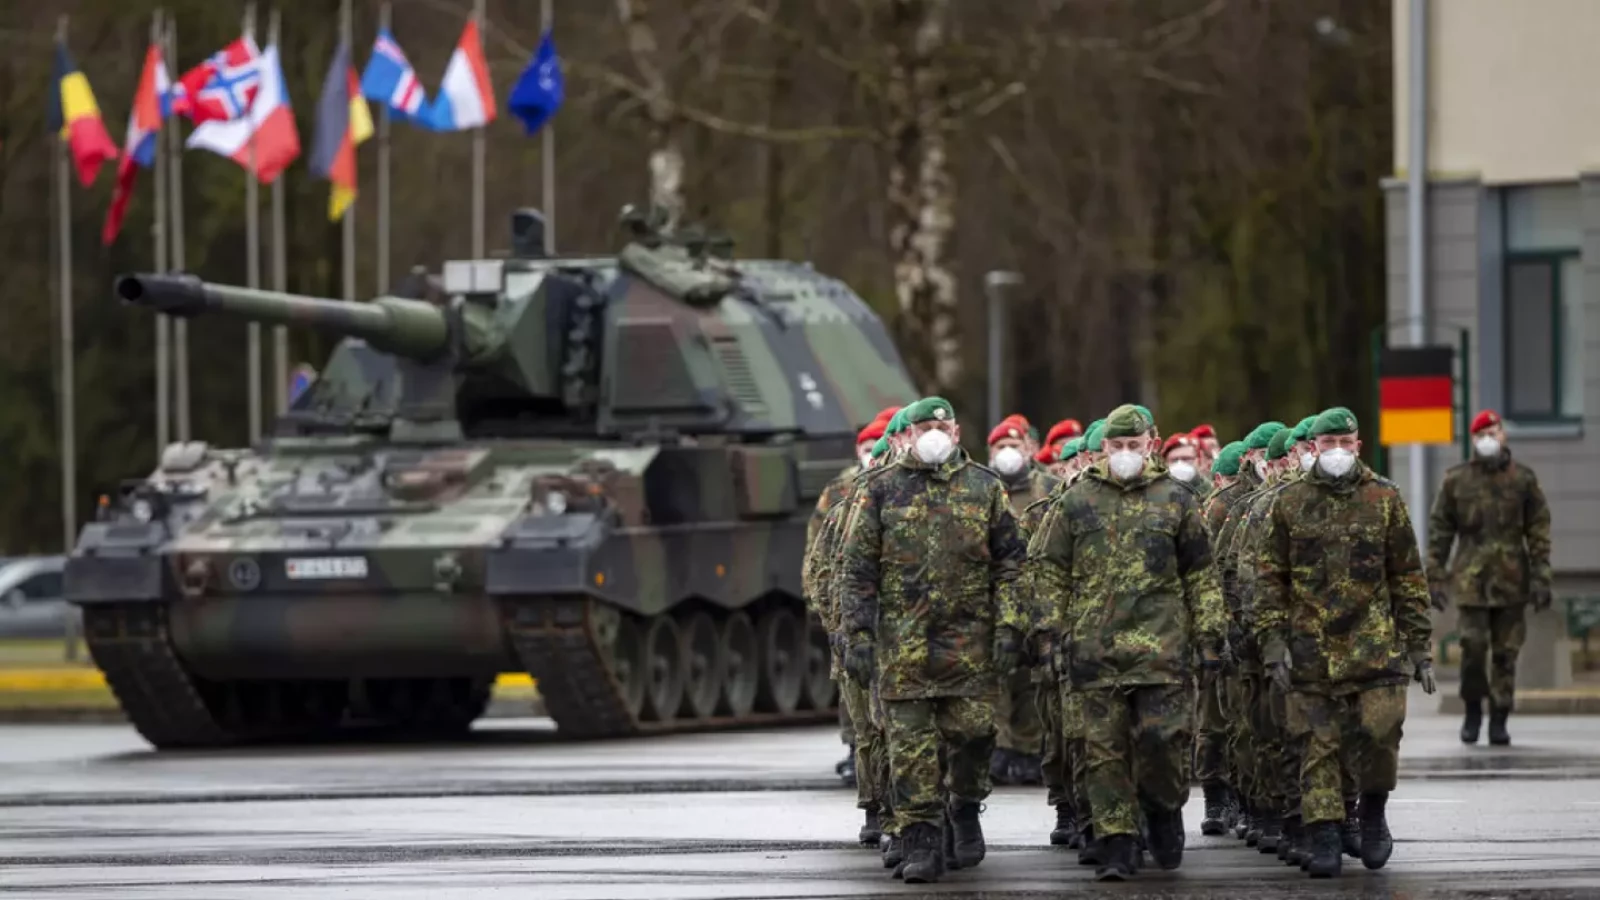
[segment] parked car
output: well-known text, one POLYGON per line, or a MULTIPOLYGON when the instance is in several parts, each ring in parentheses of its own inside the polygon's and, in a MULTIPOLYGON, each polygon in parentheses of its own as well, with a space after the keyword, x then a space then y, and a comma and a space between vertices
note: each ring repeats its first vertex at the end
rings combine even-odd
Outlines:
POLYGON ((0 562, 0 638, 60 638, 66 634, 69 622, 78 614, 63 598, 63 571, 66 560, 65 556, 14 557, 0 562))

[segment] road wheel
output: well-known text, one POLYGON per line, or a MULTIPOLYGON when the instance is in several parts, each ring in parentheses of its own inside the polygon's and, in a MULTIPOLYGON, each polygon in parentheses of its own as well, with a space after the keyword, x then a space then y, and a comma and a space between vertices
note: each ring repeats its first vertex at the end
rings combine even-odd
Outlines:
POLYGON ((804 702, 808 708, 818 710, 830 709, 835 703, 836 687, 831 677, 832 653, 827 632, 818 619, 808 616, 804 685, 804 702))
POLYGON ((645 715, 652 720, 665 722, 673 719, 684 700, 685 668, 681 634, 675 621, 669 614, 652 617, 645 638, 646 662, 646 698, 645 715))
POLYGON ((748 615, 736 611, 730 615, 723 625, 721 640, 721 677, 723 712, 728 716, 741 717, 749 715, 754 709, 760 678, 760 657, 754 628, 748 615))
POLYGON ((627 712, 637 720, 644 708, 649 673, 645 644, 635 619, 627 615, 622 615, 616 621, 609 646, 609 668, 618 685, 627 712))
POLYGON ((715 621, 709 613, 702 611, 691 614, 679 628, 685 676, 684 704, 680 714, 685 718, 706 719, 715 715, 722 688, 720 677, 724 669, 722 649, 715 621))
POLYGON ((760 689, 757 700, 760 711, 790 714, 796 711, 802 694, 806 667, 806 631, 798 616, 786 608, 773 608, 762 615, 757 626, 760 652, 760 689))

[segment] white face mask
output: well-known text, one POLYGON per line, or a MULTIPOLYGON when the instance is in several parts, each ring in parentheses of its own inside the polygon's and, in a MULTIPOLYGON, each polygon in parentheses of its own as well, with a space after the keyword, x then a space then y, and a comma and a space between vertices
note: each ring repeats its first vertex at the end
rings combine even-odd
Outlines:
POLYGON ((992 462, 994 468, 1002 474, 1009 476, 1014 475, 1021 471, 1025 464, 1025 459, 1020 451, 1012 447, 1006 447, 995 453, 992 462))
POLYGON ((1143 470, 1145 458, 1144 454, 1130 450, 1121 450, 1109 455, 1109 468, 1114 476, 1122 480, 1130 480, 1143 470))
POLYGON ((1494 437, 1485 435, 1474 440, 1474 448, 1479 456, 1487 458, 1498 456, 1501 450, 1501 444, 1499 440, 1494 437))
POLYGON ((1184 461, 1180 461, 1173 463, 1170 467, 1170 473, 1175 479, 1188 482, 1193 480, 1197 474, 1197 470, 1194 464, 1184 461))
POLYGON ((871 462, 871 456, 870 451, 858 454, 858 462, 862 468, 866 468, 870 466, 871 462))
POLYGON ((1299 454, 1299 461, 1301 470, 1306 472, 1310 471, 1315 464, 1317 458, 1315 454, 1310 452, 1303 452, 1299 454))
POLYGON ((919 459, 931 465, 939 465, 949 458, 954 448, 954 443, 949 434, 940 429, 930 429, 916 438, 915 450, 919 459))
POLYGON ((1258 459, 1254 461, 1254 468, 1258 477, 1264 480, 1268 474, 1266 461, 1263 459, 1258 459))
POLYGON ((1334 478, 1342 477, 1352 470, 1356 459, 1354 453, 1346 449, 1340 448, 1334 448, 1320 452, 1318 459, 1320 466, 1325 473, 1334 478))

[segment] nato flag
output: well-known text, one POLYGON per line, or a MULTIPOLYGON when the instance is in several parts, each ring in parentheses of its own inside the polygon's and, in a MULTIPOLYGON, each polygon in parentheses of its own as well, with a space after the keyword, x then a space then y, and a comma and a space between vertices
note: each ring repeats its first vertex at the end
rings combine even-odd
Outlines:
POLYGON ((513 87, 508 104, 509 111, 523 122, 528 134, 535 134, 555 114, 564 100, 564 81, 559 58, 550 33, 545 32, 533 57, 513 87))

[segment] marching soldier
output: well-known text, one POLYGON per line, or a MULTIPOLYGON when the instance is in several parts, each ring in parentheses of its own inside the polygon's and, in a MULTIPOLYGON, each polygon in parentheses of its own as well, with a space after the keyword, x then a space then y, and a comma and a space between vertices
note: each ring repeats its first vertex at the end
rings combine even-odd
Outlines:
POLYGON ((989 794, 988 764, 994 741, 994 696, 999 680, 1019 667, 1027 621, 1015 585, 1025 552, 1003 486, 995 473, 973 464, 958 448, 959 430, 952 405, 937 397, 923 399, 901 413, 911 435, 911 452, 860 482, 839 558, 845 671, 860 684, 876 684, 881 700, 890 761, 892 817, 905 853, 898 872, 909 884, 937 881, 947 865, 945 823, 948 818, 951 866, 972 867, 983 859, 985 848, 979 817, 980 804, 989 794))
POLYGON ((1200 454, 1198 441, 1185 433, 1177 433, 1168 438, 1161 448, 1161 454, 1163 461, 1175 480, 1193 487, 1203 496, 1209 492, 1204 483, 1200 468, 1200 454))
POLYGON ((1189 433, 1199 444, 1200 458, 1200 466, 1202 473, 1209 476, 1210 470, 1221 451, 1222 446, 1212 425, 1203 423, 1192 429, 1189 433))
POLYGON ((1460 694, 1467 711, 1459 737, 1469 745, 1478 742, 1485 698, 1490 706, 1489 743, 1497 746, 1511 743, 1506 721, 1513 708, 1516 663, 1525 635, 1525 605, 1530 603, 1537 613, 1552 603, 1550 512, 1535 473, 1526 466, 1513 460, 1499 415, 1484 409, 1471 422, 1475 458, 1449 469, 1430 513, 1428 570, 1434 607, 1443 610, 1453 594, 1459 613, 1462 657, 1460 694))

